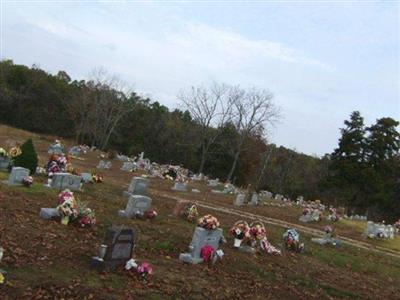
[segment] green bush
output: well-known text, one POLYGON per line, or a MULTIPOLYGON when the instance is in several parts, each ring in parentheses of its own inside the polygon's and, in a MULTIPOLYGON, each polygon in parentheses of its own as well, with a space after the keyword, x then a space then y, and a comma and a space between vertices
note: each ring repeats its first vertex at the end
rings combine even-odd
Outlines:
POLYGON ((35 151, 32 139, 28 139, 21 147, 21 154, 13 159, 13 165, 17 167, 22 167, 26 168, 30 170, 30 174, 32 175, 35 173, 38 163, 38 159, 36 151, 35 151))

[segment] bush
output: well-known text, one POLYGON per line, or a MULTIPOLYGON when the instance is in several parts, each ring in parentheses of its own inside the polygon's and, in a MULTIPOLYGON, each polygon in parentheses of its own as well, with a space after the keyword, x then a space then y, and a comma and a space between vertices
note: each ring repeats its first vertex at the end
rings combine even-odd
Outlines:
POLYGON ((21 154, 13 159, 13 165, 17 167, 22 167, 26 168, 30 170, 30 174, 32 175, 35 173, 38 163, 38 159, 36 151, 35 151, 32 139, 28 139, 21 147, 21 154))

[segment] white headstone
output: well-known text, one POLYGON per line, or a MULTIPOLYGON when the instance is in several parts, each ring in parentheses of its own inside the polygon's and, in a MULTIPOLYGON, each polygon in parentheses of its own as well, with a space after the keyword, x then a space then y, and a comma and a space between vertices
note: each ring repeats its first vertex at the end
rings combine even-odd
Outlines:
POLYGON ((143 215, 145 212, 151 208, 151 205, 152 199, 146 196, 138 195, 131 195, 126 206, 125 210, 120 210, 118 214, 123 217, 132 218, 139 215, 143 215))
POLYGON ((234 203, 232 203, 236 206, 243 206, 244 204, 246 195, 244 194, 237 194, 236 198, 234 199, 234 203))
POLYGON ((132 195, 143 195, 143 196, 147 194, 147 189, 149 184, 149 180, 145 178, 139 177, 133 177, 129 186, 128 191, 124 191, 122 196, 129 197, 132 195))
POLYGON ((196 227, 195 231, 193 235, 192 240, 189 246, 189 253, 181 253, 179 257, 180 260, 189 263, 195 264, 203 262, 203 260, 201 257, 201 250, 204 246, 209 245, 215 249, 215 251, 218 251, 220 242, 223 238, 223 234, 222 229, 208 230, 201 227, 196 227))

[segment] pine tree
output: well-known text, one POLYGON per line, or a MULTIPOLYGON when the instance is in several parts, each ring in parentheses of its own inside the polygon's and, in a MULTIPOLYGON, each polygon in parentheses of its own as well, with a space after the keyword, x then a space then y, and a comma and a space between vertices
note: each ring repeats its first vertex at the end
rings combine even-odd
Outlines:
POLYGON ((359 208, 367 206, 364 195, 366 162, 366 145, 364 121, 359 111, 356 111, 351 114, 350 119, 345 121, 344 123, 347 127, 341 129, 342 136, 339 140, 339 146, 334 151, 331 156, 332 163, 330 167, 331 175, 329 179, 330 184, 332 187, 341 191, 341 200, 350 207, 357 207, 359 208))
POLYGON ((38 159, 36 151, 35 151, 32 139, 28 139, 21 147, 21 154, 13 159, 13 165, 18 167, 22 167, 26 168, 30 170, 30 174, 34 174, 36 170, 38 163, 38 159))

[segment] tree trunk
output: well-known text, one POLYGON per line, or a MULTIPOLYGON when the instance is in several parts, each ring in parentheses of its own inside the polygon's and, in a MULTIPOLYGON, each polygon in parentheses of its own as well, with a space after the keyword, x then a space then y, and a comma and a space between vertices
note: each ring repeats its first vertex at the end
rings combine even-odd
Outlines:
POLYGON ((203 172, 204 167, 206 160, 206 156, 204 152, 203 152, 201 156, 201 162, 198 170, 198 174, 202 174, 203 172))
POLYGON ((230 182, 234 172, 236 168, 237 163, 240 155, 241 149, 240 150, 238 149, 235 155, 234 160, 229 173, 227 177, 227 181, 230 182))

